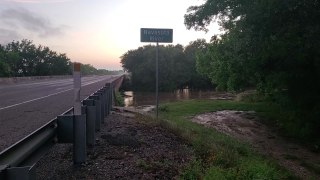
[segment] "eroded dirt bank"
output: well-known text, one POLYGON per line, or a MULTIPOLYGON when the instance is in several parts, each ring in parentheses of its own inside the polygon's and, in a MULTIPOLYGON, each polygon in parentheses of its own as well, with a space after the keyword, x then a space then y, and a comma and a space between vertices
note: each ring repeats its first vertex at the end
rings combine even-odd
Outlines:
POLYGON ((316 153, 311 152, 306 148, 296 144, 292 143, 285 139, 279 136, 273 131, 264 125, 258 122, 255 112, 249 111, 246 112, 242 111, 226 111, 220 111, 201 114, 196 116, 191 119, 194 122, 199 123, 212 128, 243 141, 250 143, 258 152, 271 157, 278 161, 280 165, 284 167, 302 179, 308 179, 312 177, 320 180, 320 175, 312 171, 312 167, 320 167, 320 155, 316 153))

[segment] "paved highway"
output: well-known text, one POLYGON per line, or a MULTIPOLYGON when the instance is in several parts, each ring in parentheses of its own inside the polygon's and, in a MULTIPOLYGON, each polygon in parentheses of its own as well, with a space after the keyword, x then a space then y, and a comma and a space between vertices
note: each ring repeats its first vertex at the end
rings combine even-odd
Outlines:
MULTIPOLYGON (((73 106, 73 79, 69 78, 67 79, 52 79, 31 81, 9 85, 0 85, 0 152, 27 135, 43 125, 50 120, 54 118, 73 106)), ((81 100, 88 96, 100 88, 106 83, 111 81, 115 78, 111 76, 91 76, 89 77, 82 77, 81 100)))

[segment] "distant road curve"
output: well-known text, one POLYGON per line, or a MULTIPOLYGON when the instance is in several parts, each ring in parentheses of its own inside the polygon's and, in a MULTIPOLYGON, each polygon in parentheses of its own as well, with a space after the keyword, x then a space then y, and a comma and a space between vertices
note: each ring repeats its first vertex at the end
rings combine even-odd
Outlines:
MULTIPOLYGON (((5 85, 0 83, 0 152, 25 136, 40 127, 47 122, 63 112, 73 106, 73 78, 68 78, 64 79, 50 79, 26 81, 18 83, 5 85)), ((117 77, 109 75, 107 76, 96 76, 82 77, 81 100, 88 96, 100 88, 106 83, 111 81, 117 77)))

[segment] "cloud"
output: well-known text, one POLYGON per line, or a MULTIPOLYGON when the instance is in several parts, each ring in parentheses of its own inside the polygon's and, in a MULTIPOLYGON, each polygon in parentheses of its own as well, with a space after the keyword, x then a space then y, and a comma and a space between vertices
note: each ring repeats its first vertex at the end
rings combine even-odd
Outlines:
POLYGON ((7 29, 0 28, 0 44, 6 44, 12 42, 14 40, 20 39, 21 37, 16 31, 7 29))
POLYGON ((71 0, 7 0, 5 1, 20 3, 58 3, 70 1, 71 0))
POLYGON ((48 37, 61 35, 63 34, 63 30, 65 26, 53 26, 49 19, 44 18, 39 15, 27 10, 22 8, 16 9, 10 8, 12 9, 7 9, 0 12, 0 18, 2 22, 14 29, 18 29, 16 28, 19 27, 30 32, 36 33, 39 37, 48 37))

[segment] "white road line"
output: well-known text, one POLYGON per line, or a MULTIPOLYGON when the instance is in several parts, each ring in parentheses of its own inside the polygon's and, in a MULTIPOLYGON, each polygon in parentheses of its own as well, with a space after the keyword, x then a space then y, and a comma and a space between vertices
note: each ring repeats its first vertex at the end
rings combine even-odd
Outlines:
MULTIPOLYGON (((24 104, 39 100, 52 96, 63 93, 74 89, 72 88, 62 91, 56 93, 50 94, 46 96, 41 97, 34 99, 26 101, 12 105, 1 108, 0 107, 0 111, 6 109, 10 108, 24 104)), ((84 84, 83 86, 85 86, 101 81, 101 78, 100 80, 92 81, 94 82, 84 84)))
POLYGON ((39 82, 33 83, 19 84, 11 85, 0 87, 0 89, 10 88, 15 87, 27 86, 40 85, 46 85, 55 84, 63 82, 67 82, 70 80, 66 79, 64 80, 55 80, 51 81, 39 82))
POLYGON ((26 101, 12 105, 1 108, 0 109, 1 110, 7 109, 10 108, 24 104, 35 101, 46 98, 52 96, 62 93, 73 89, 69 89, 55 93, 49 95, 34 99, 26 101))

